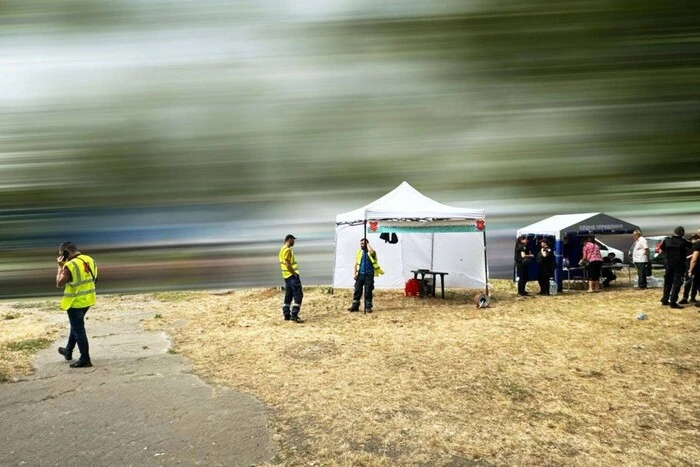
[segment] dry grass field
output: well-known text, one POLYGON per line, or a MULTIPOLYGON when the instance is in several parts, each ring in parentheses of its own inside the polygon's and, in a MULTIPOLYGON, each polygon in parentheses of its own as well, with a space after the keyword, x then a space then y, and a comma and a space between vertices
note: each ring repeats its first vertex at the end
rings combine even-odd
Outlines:
MULTIPOLYGON (((223 292, 160 293, 125 296, 101 296, 92 313, 129 307, 152 310, 154 318, 143 323, 147 329, 163 329, 172 337, 173 351, 188 357, 196 373, 213 384, 227 386, 257 396, 268 408, 277 447, 276 465, 438 465, 442 466, 499 465, 582 465, 675 466, 700 464, 700 317, 695 306, 676 311, 659 305, 660 289, 638 291, 621 286, 594 295, 575 290, 550 297, 517 298, 512 282, 496 280, 490 308, 477 310, 473 301, 474 291, 448 290, 446 300, 407 298, 399 291, 377 291, 374 314, 347 313, 351 291, 306 287, 301 324, 281 321, 282 293, 275 289, 252 289, 223 292), (648 320, 636 320, 638 313, 647 313, 648 320)), ((0 302, 0 376, 8 380, 28 370, 32 352, 12 347, 13 342, 56 338, 56 311, 47 311, 45 302, 0 302)))

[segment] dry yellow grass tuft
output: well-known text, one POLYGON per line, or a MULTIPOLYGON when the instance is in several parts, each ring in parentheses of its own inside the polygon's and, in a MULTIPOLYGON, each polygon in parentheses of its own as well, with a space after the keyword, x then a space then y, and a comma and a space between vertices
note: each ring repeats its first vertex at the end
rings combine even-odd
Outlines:
POLYGON ((302 315, 306 322, 300 325, 281 320, 282 293, 274 289, 237 290, 227 294, 200 292, 101 298, 99 308, 121 307, 125 301, 141 304, 159 316, 144 324, 151 329, 164 329, 171 335, 175 351, 188 357, 197 373, 211 382, 251 393, 268 405, 278 447, 277 465, 591 465, 692 465, 700 463, 700 394, 699 317, 694 307, 676 311, 659 305, 660 290, 638 291, 622 287, 594 295, 574 291, 550 297, 518 298, 510 281, 495 281, 490 309, 476 309, 473 298, 476 291, 448 290, 446 300, 408 298, 398 291, 376 291, 374 314, 348 313, 351 291, 344 290, 329 294, 326 288, 306 288, 302 315), (640 311, 650 316, 645 321, 635 319, 640 311))
POLYGON ((59 327, 56 323, 55 315, 60 311, 56 303, 20 300, 12 302, 3 303, 0 307, 0 382, 9 381, 33 371, 32 361, 36 350, 48 346, 57 336, 59 327))

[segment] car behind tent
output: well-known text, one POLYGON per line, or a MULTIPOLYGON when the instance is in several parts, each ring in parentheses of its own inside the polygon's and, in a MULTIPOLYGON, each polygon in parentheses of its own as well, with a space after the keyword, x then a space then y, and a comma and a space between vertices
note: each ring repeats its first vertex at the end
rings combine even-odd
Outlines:
POLYGON ((366 237, 378 255, 378 261, 385 273, 375 279, 375 288, 403 288, 407 280, 413 277, 411 270, 426 269, 449 273, 445 278, 445 286, 465 288, 486 288, 488 273, 486 252, 484 210, 453 207, 435 201, 422 194, 405 181, 394 190, 364 207, 338 215, 336 219, 335 258, 333 285, 337 288, 352 287, 354 283, 353 270, 360 239, 366 237))

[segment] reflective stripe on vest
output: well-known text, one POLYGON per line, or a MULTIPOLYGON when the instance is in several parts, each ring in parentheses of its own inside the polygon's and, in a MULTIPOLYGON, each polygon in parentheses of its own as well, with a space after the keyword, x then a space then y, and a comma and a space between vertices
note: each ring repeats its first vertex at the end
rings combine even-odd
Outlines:
MULTIPOLYGON (((368 253, 368 257, 373 267, 374 271, 374 275, 377 276, 384 274, 384 271, 379 267, 377 259, 368 253)), ((356 255, 356 265, 358 269, 359 274, 359 267, 361 262, 363 251, 362 249, 359 249, 356 255)), ((376 256, 376 251, 375 254, 376 256)))
POLYGON ((61 301, 61 309, 66 310, 70 308, 83 308, 93 306, 96 301, 96 291, 93 276, 97 278, 97 269, 94 260, 88 256, 82 254, 78 257, 74 258, 64 265, 71 272, 71 281, 66 283, 62 300, 61 301), (92 271, 92 276, 89 272, 92 271))
POLYGON ((295 274, 299 274, 298 265, 297 265, 293 250, 289 247, 285 245, 281 249, 279 253, 279 259, 282 272, 282 275, 284 279, 288 278, 292 276, 287 267, 285 258, 288 251, 291 256, 290 260, 295 274))

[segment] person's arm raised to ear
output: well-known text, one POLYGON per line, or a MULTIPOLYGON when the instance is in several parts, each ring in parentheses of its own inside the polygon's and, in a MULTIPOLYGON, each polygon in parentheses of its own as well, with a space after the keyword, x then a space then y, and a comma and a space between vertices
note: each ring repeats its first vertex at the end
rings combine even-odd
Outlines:
POLYGON ((370 245, 368 241, 366 241, 366 245, 368 254, 375 258, 376 258, 376 252, 370 245))

